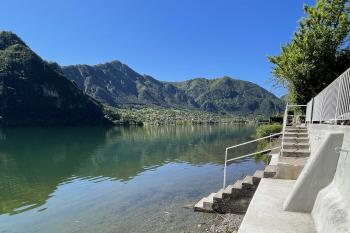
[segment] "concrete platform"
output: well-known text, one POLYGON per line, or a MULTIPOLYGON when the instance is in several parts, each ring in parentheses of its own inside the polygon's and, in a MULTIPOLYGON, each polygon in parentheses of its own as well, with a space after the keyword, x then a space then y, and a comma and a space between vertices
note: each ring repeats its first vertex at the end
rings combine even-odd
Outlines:
POLYGON ((301 213, 282 211, 283 203, 293 186, 295 182, 294 180, 266 179, 264 177, 261 181, 249 206, 238 233, 316 233, 315 227, 311 215, 306 213, 301 213))
POLYGON ((296 180, 304 167, 308 159, 308 157, 279 157, 279 161, 277 163, 277 167, 275 179, 285 179, 296 180))

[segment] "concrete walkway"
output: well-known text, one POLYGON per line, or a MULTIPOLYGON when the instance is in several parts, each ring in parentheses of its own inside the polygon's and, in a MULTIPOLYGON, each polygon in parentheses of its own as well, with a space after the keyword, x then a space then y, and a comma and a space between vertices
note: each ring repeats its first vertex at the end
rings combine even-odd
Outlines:
POLYGON ((263 178, 261 181, 249 206, 238 233, 316 233, 313 221, 311 215, 307 213, 300 213, 283 211, 283 203, 287 196, 290 192, 295 182, 294 180, 268 179, 263 178))

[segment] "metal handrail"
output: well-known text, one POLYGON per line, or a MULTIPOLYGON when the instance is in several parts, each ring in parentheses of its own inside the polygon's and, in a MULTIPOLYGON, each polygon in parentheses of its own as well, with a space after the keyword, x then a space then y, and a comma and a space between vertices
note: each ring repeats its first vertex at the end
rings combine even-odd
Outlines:
POLYGON ((280 148, 280 146, 278 147, 262 150, 260 151, 245 155, 230 159, 228 159, 228 151, 235 148, 255 142, 270 138, 283 134, 283 132, 278 133, 272 134, 271 134, 268 136, 263 137, 253 140, 239 144, 233 146, 227 147, 226 146, 225 153, 225 158, 224 171, 223 188, 227 187, 226 186, 227 168, 227 163, 232 161, 247 157, 257 154, 262 153, 276 149, 280 148))

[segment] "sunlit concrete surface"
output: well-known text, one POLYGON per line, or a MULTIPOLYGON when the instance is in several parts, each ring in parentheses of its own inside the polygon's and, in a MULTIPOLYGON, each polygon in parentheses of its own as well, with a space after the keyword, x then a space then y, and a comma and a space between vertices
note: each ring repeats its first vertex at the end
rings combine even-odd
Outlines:
POLYGON ((283 211, 283 203, 287 196, 291 191, 295 182, 294 180, 268 179, 262 179, 246 213, 238 233, 312 233, 316 232, 314 224, 311 215, 308 213, 300 213, 283 211))

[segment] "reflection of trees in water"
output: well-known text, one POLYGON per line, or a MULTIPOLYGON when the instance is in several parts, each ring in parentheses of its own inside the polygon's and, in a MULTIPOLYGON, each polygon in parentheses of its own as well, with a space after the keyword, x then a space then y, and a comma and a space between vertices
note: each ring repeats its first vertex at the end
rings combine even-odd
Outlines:
MULTIPOLYGON (((84 177, 94 177, 101 176, 126 181, 143 171, 169 162, 182 161, 197 165, 208 163, 215 163, 222 164, 224 147, 247 140, 254 133, 254 127, 246 127, 219 125, 221 126, 172 126, 133 128, 114 127, 109 129, 101 128, 30 128, 6 129, 0 131, 1 138, 0 143, 0 213, 16 213, 17 208, 28 205, 29 209, 43 205, 59 184, 73 176, 84 177)), ((25 211, 25 207, 17 212, 25 211)))
MULTIPOLYGON (((209 163, 223 164, 224 148, 229 145, 235 144, 250 139, 255 127, 224 125, 215 126, 171 126, 135 128, 115 128, 108 131, 107 136, 108 143, 103 149, 98 151, 93 157, 82 166, 79 174, 88 174, 91 176, 100 176, 113 177, 121 180, 126 181, 143 171, 167 163, 177 161, 181 161, 190 163, 194 165, 199 165, 209 163)), ((255 148, 248 147, 251 151, 255 148)), ((247 151, 246 147, 242 153, 247 151)))
MULTIPOLYGON (((92 129, 88 128, 81 128, 73 130, 61 128, 52 128, 48 129, 38 128, 13 128, 9 129, 1 130, 2 134, 6 136, 6 140, 0 140, 0 213, 16 213, 15 209, 22 206, 28 206, 28 209, 34 208, 45 203, 49 196, 56 188, 59 183, 73 175, 75 170, 80 164, 97 146, 104 144, 105 133, 105 129, 99 128, 92 129)), ((17 211, 22 212, 27 208, 17 211)))

